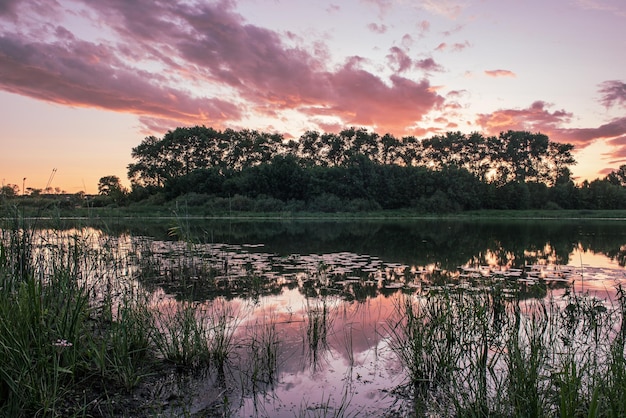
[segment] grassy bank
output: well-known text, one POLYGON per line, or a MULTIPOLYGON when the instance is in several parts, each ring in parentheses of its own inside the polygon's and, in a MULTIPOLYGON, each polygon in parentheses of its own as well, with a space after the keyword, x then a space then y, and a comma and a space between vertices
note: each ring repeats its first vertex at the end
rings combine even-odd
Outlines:
POLYGON ((167 394, 154 394, 149 384, 167 376, 175 369, 202 365, 207 368, 224 363, 229 351, 228 340, 229 330, 224 324, 224 315, 216 311, 206 311, 193 304, 169 306, 168 301, 158 302, 128 279, 127 273, 132 264, 132 253, 120 250, 120 243, 111 237, 91 236, 76 230, 69 232, 35 230, 19 219, 7 221, 2 225, 0 240, 0 416, 23 417, 116 416, 155 416, 174 407, 167 394))
POLYGON ((525 210, 485 210, 439 213, 431 213, 409 209, 387 210, 352 210, 348 209, 322 212, 314 212, 286 207, 282 210, 272 209, 265 211, 258 211, 253 208, 243 209, 224 207, 208 207, 195 200, 189 200, 183 197, 175 201, 152 203, 148 201, 133 203, 123 206, 111 205, 99 207, 93 207, 86 203, 69 202, 61 198, 32 198, 27 196, 8 199, 4 198, 0 199, 0 216, 13 217, 18 212, 22 217, 33 218, 124 219, 129 218, 170 218, 189 217, 205 219, 372 219, 556 219, 626 219, 626 210, 589 210, 585 209, 567 210, 560 209, 546 210, 533 209, 525 210))

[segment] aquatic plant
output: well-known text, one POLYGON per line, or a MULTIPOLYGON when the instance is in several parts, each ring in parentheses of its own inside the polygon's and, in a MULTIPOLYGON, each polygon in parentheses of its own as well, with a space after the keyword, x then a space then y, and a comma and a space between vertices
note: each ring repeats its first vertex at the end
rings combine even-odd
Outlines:
POLYGON ((42 415, 56 415, 61 409, 61 399, 68 394, 68 387, 86 369, 81 359, 89 340, 88 319, 91 312, 89 285, 77 275, 77 271, 68 263, 67 246, 59 245, 50 246, 49 250, 54 252, 55 263, 43 267, 41 258, 35 256, 33 233, 24 225, 13 225, 14 229, 2 230, 0 247, 0 414, 17 416, 24 411, 42 415))
POLYGON ((623 411, 625 364, 623 331, 624 305, 621 290, 616 305, 607 304, 587 294, 566 293, 559 299, 522 301, 517 298, 506 298, 491 289, 437 292, 398 298, 395 316, 388 320, 389 345, 407 371, 407 379, 412 390, 413 410, 416 415, 432 413, 462 416, 598 416, 619 416, 623 411))

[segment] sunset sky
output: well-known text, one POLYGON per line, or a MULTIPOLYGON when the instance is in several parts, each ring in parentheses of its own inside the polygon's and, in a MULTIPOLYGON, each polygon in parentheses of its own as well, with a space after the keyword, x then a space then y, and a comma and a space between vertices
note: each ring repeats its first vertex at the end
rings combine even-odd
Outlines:
POLYGON ((203 125, 220 129, 254 129, 298 138, 305 130, 336 132, 348 126, 365 127, 378 133, 423 138, 448 131, 481 132, 488 136, 509 129, 546 133, 553 141, 575 143, 577 164, 572 170, 577 180, 593 180, 626 163, 626 3, 622 0, 239 0, 224 1, 144 0, 0 0, 0 89, 1 129, 0 178, 5 183, 43 189, 56 169, 51 185, 70 193, 96 193, 99 177, 116 174, 128 186, 126 166, 133 161, 130 150, 150 134, 161 138, 166 131, 180 126, 203 125))

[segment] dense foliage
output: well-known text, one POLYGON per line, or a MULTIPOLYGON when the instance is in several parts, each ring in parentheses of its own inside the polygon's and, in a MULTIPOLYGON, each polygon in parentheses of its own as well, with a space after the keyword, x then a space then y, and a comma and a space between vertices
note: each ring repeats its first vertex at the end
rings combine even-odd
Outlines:
POLYGON ((248 130, 219 130, 197 126, 168 131, 161 140, 151 135, 132 150, 133 163, 128 165, 128 175, 132 185, 131 200, 141 200, 158 195, 170 200, 188 194, 191 202, 200 205, 211 201, 218 206, 227 199, 229 209, 264 211, 280 210, 347 211, 410 208, 425 212, 447 212, 477 209, 626 209, 626 166, 602 179, 575 185, 569 168, 576 163, 572 155, 573 145, 551 142, 545 134, 517 131, 502 132, 499 136, 486 137, 479 133, 452 132, 421 140, 410 136, 399 139, 389 134, 382 136, 364 129, 349 128, 337 134, 308 131, 297 140, 286 140, 280 135, 248 130))

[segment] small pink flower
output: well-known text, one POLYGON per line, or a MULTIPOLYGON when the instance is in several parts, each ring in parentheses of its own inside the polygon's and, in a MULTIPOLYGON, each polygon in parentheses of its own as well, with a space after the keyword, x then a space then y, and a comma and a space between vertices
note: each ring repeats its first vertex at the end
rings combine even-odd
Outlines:
POLYGON ((66 347, 71 347, 73 344, 64 339, 57 339, 56 342, 53 343, 53 346, 65 348, 66 347))

